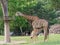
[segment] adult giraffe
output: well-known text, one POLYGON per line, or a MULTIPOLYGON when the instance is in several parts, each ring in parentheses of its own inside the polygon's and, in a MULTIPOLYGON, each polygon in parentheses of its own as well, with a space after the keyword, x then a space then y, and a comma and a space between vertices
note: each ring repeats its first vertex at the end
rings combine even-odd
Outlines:
POLYGON ((7 0, 0 0, 2 8, 4 19, 4 27, 5 37, 4 38, 6 43, 10 42, 10 34, 9 23, 8 11, 8 5, 7 0))
POLYGON ((36 16, 32 16, 23 14, 20 12, 16 12, 16 16, 22 16, 31 21, 32 21, 32 24, 33 30, 31 34, 31 38, 37 37, 40 31, 43 30, 44 32, 44 42, 47 38, 48 34, 48 22, 46 20, 42 19, 40 19, 40 18, 36 16))

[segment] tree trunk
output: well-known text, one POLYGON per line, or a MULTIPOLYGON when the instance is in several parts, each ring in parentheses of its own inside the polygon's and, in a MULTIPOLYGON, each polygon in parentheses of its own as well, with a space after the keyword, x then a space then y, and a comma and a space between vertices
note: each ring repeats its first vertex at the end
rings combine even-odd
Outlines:
POLYGON ((9 23, 8 11, 8 7, 7 0, 0 0, 2 5, 2 9, 4 18, 4 31, 5 35, 4 39, 5 37, 5 41, 6 43, 10 42, 10 34, 9 23))
POLYGON ((22 27, 20 27, 21 35, 23 32, 22 27))
POLYGON ((4 22, 4 29, 5 37, 5 41, 6 43, 10 42, 10 32, 9 28, 10 30, 9 26, 9 22, 7 21, 8 22, 4 22))

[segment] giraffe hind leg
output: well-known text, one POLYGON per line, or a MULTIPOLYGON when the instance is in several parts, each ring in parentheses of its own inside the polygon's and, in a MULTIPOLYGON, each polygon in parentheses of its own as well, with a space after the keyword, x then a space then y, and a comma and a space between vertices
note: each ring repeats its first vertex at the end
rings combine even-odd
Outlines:
POLYGON ((44 42, 47 41, 48 33, 47 27, 44 27, 44 42))

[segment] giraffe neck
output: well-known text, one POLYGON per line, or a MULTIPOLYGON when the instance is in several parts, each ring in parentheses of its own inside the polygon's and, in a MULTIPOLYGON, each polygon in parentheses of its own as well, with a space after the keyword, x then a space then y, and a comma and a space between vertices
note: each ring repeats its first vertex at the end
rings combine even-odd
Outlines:
POLYGON ((33 21, 38 19, 40 18, 36 16, 26 15, 23 14, 22 16, 28 20, 29 20, 33 21))

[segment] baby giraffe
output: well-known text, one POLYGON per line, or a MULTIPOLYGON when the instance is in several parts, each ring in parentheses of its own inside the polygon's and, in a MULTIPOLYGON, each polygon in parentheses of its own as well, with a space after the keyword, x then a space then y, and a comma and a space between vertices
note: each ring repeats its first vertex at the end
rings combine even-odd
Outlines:
POLYGON ((31 39, 32 39, 36 38, 39 34, 39 33, 42 29, 44 32, 44 40, 45 42, 47 38, 49 33, 48 30, 49 32, 48 27, 48 22, 44 19, 40 19, 40 18, 36 16, 32 16, 23 14, 20 12, 16 12, 16 16, 23 16, 24 17, 28 20, 32 21, 32 24, 31 24, 33 28, 33 30, 31 34, 31 39))
POLYGON ((40 33, 42 29, 38 30, 39 29, 34 29, 32 32, 30 38, 31 36, 31 42, 35 42, 34 43, 38 42, 38 36, 40 33))

